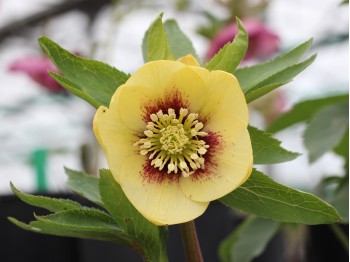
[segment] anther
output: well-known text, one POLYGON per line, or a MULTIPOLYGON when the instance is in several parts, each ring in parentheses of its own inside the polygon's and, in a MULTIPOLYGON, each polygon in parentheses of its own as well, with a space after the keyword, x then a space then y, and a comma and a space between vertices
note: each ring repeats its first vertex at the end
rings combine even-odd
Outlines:
POLYGON ((153 136, 153 132, 150 130, 145 130, 144 133, 147 137, 152 137, 153 136))
POLYGON ((156 114, 151 114, 150 116, 151 120, 155 122, 158 121, 158 118, 156 114))
POLYGON ((150 148, 151 148, 152 144, 151 142, 145 142, 143 145, 143 147, 147 149, 150 148))

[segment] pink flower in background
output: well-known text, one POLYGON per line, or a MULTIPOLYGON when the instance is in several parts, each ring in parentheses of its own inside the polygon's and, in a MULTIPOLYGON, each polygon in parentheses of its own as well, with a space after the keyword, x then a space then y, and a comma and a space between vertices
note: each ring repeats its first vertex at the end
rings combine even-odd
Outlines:
POLYGON ((12 72, 21 72, 25 73, 33 80, 38 83, 43 87, 48 90, 52 92, 60 92, 64 93, 67 91, 60 85, 49 75, 48 71, 59 72, 55 66, 47 57, 41 56, 35 57, 27 57, 16 60, 10 65, 9 70, 12 72))
MULTIPOLYGON (((269 29, 260 21, 253 19, 244 19, 243 23, 248 33, 249 39, 249 43, 247 52, 244 59, 247 60, 255 58, 256 59, 260 59, 269 56, 278 50, 279 46, 279 37, 269 29)), ((231 23, 218 32, 218 33, 211 43, 209 49, 207 53, 207 57, 210 58, 214 56, 227 42, 232 41, 237 33, 237 27, 236 23, 231 23)))

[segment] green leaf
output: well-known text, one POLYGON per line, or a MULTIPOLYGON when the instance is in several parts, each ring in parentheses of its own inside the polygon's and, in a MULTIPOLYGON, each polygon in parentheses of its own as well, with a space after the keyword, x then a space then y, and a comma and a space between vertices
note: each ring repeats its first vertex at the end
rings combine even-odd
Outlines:
POLYGON ((319 158, 325 153, 335 148, 340 142, 348 129, 349 121, 349 103, 340 103, 336 104, 329 105, 321 109, 313 115, 305 131, 304 138, 304 143, 308 151, 309 155, 309 160, 311 163, 315 161, 319 158))
POLYGON ((105 207, 122 229, 134 240, 133 242, 137 249, 141 251, 145 257, 152 261, 165 261, 167 260, 165 244, 163 240, 163 236, 165 228, 158 227, 147 220, 139 213, 126 197, 119 184, 117 184, 109 170, 104 169, 100 171, 100 180, 99 185, 101 197, 105 207))
POLYGON ((279 223, 273 220, 265 219, 259 217, 251 216, 239 225, 220 245, 219 250, 219 254, 222 262, 228 262, 233 261, 246 262, 250 262, 256 257, 263 253, 266 247, 269 242, 279 229, 279 223))
POLYGON ((129 244, 130 240, 118 226, 111 217, 104 213, 95 209, 89 209, 87 208, 83 210, 79 209, 73 210, 68 210, 45 216, 36 216, 37 221, 32 221, 28 225, 13 218, 9 218, 10 221, 23 229, 38 233, 69 237, 83 238, 108 241, 118 243, 129 244))
POLYGON ((249 90, 245 94, 248 103, 281 86, 282 85, 289 82, 293 80, 293 78, 309 66, 315 59, 317 55, 314 55, 302 62, 291 66, 267 78, 249 90))
POLYGON ((250 91, 245 96, 247 103, 249 103, 270 92, 279 87, 284 85, 288 83, 289 82, 282 82, 280 83, 276 83, 264 86, 258 89, 250 91))
POLYGON ((142 47, 144 62, 147 62, 157 60, 162 60, 173 59, 173 55, 170 52, 170 50, 167 35, 163 24, 162 19, 163 14, 160 14, 150 26, 146 32, 144 37, 142 47))
MULTIPOLYGON (((121 85, 125 83, 129 76, 113 67, 101 62, 78 57, 64 49, 47 37, 42 37, 38 40, 40 45, 43 50, 54 63, 57 67, 64 77, 64 79, 58 79, 64 82, 64 88, 67 85, 85 94, 90 99, 86 100, 96 108, 101 105, 108 106, 112 96, 117 88, 121 85)), ((78 95, 84 99, 86 96, 78 95)))
POLYGON ((233 41, 227 44, 204 66, 209 70, 220 70, 225 71, 229 73, 233 73, 236 69, 244 57, 246 53, 248 46, 248 36, 247 32, 242 23, 237 17, 236 20, 238 27, 238 32, 233 41))
POLYGON ((310 224, 310 225, 331 223, 340 221, 340 217, 334 208, 314 195, 286 187, 274 181, 262 173, 254 169, 250 177, 242 186, 220 199, 221 202, 231 207, 263 217, 272 219, 277 221, 293 223, 310 224))
POLYGON ((164 23, 164 27, 167 35, 169 47, 171 52, 174 56, 175 60, 176 59, 180 58, 189 54, 191 54, 198 60, 196 61, 200 61, 198 56, 189 38, 182 32, 177 23, 175 20, 168 20, 164 23))
POLYGON ((303 101, 295 105, 292 110, 284 114, 270 125, 267 129, 268 132, 276 133, 277 132, 295 124, 301 122, 305 121, 311 118, 313 114, 323 107, 332 104, 340 102, 347 102, 349 99, 348 94, 344 95, 331 96, 322 98, 303 101))
POLYGON ((43 208, 53 212, 57 212, 65 210, 82 208, 82 206, 78 203, 74 201, 67 199, 60 199, 41 196, 32 195, 24 193, 15 188, 15 187, 11 182, 10 184, 11 188, 14 194, 24 202, 30 204, 30 205, 43 208))
POLYGON ((254 164, 271 164, 280 163, 293 160, 293 159, 297 158, 300 154, 288 151, 280 146, 281 142, 274 138, 269 134, 249 125, 248 130, 251 138, 253 153, 254 164))
POLYGON ((65 171, 68 177, 67 185, 75 192, 80 195, 97 204, 98 205, 103 207, 103 205, 102 201, 100 197, 98 184, 99 180, 99 178, 95 176, 85 174, 84 172, 80 171, 76 171, 66 168, 65 167, 65 171))
POLYGON ((101 105, 91 97, 82 91, 79 86, 70 81, 62 75, 58 74, 54 72, 49 72, 50 75, 63 87, 75 95, 81 98, 91 104, 93 107, 97 108, 101 105))
MULTIPOLYGON (((282 71, 298 63, 300 59, 304 56, 311 46, 313 40, 309 40, 286 53, 279 56, 272 60, 265 63, 256 65, 249 67, 240 68, 235 71, 235 75, 239 81, 239 82, 244 93, 246 93, 250 90, 254 90, 261 83, 273 76, 277 73, 282 71)), ((279 81, 275 83, 282 82, 286 82, 284 81, 279 81)))

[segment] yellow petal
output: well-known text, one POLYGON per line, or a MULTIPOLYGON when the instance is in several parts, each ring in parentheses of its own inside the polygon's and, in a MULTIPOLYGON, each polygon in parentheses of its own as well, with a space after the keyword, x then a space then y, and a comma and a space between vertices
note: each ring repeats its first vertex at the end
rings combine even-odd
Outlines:
POLYGON ((186 66, 182 69, 178 71, 173 75, 171 83, 171 87, 174 88, 180 92, 183 100, 187 106, 187 108, 194 113, 200 113, 206 105, 208 94, 208 89, 206 84, 203 80, 193 69, 193 67, 186 66))
POLYGON ((231 192, 245 182, 250 175, 252 168, 253 160, 251 143, 248 131, 246 130, 238 140, 233 144, 228 141, 225 141, 224 149, 217 151, 210 161, 213 163, 207 163, 205 170, 200 175, 196 175, 185 178, 181 178, 180 185, 181 183, 181 188, 186 196, 195 201, 201 201, 205 202, 217 199, 231 192))
POLYGON ((96 138, 101 147, 104 149, 104 148, 101 137, 99 133, 98 123, 99 123, 98 119, 102 112, 108 109, 109 108, 103 107, 105 106, 100 106, 96 112, 94 117, 93 124, 93 130, 96 138), (97 116, 98 114, 99 116, 97 116))
POLYGON ((249 118, 248 109, 244 94, 242 90, 236 77, 233 75, 226 72, 217 70, 213 71, 209 71, 203 68, 199 68, 193 67, 193 70, 201 76, 206 83, 208 87, 208 96, 209 96, 207 109, 208 110, 204 112, 215 113, 230 113, 234 115, 243 122, 248 122, 249 118))
POLYGON ((156 61, 153 61, 145 64, 139 69, 127 80, 126 85, 131 85, 144 86, 157 89, 164 87, 168 85, 169 80, 175 72, 184 67, 185 65, 181 63, 176 61, 164 60, 160 60, 156 61))
POLYGON ((95 135, 105 154, 107 159, 108 165, 116 179, 118 182, 118 177, 120 165, 124 158, 133 153, 137 152, 137 147, 133 146, 134 143, 138 141, 139 138, 133 134, 130 130, 125 127, 120 120, 117 115, 107 108, 101 106, 97 111, 94 118, 93 123, 93 128, 95 135))
POLYGON ((169 86, 169 82, 175 72, 184 67, 184 64, 174 61, 161 60, 157 61, 153 61, 145 64, 139 69, 128 79, 126 83, 118 88, 117 92, 123 93, 122 104, 121 108, 123 108, 122 113, 123 114, 121 118, 127 126, 133 130, 140 131, 140 129, 144 129, 145 124, 144 117, 142 110, 146 110, 142 107, 150 103, 149 102, 154 100, 154 98, 159 96, 161 90, 165 87, 169 86))
POLYGON ((202 214, 206 209, 209 203, 210 202, 196 202, 189 199, 182 193, 178 180, 163 179, 163 181, 159 181, 155 178, 151 179, 147 179, 147 173, 144 171, 145 157, 137 155, 126 159, 123 161, 121 172, 127 174, 120 179, 120 184, 127 197, 137 210, 150 221, 158 225, 169 225, 187 222, 196 218, 202 214))
POLYGON ((188 55, 182 57, 177 60, 178 61, 186 65, 198 67, 200 67, 200 65, 196 59, 194 58, 192 54, 188 54, 188 55))
MULTIPOLYGON (((158 63, 147 64, 143 67, 150 67, 153 75, 157 74, 152 70, 158 70, 158 74, 163 80, 158 83, 159 85, 154 86, 147 83, 148 71, 144 71, 145 74, 144 85, 130 85, 129 81, 118 89, 117 92, 120 92, 120 97, 118 100, 118 110, 120 118, 125 125, 130 129, 139 132, 143 132, 148 121, 150 121, 149 117, 152 113, 156 113, 161 109, 165 114, 170 107, 178 111, 182 107, 186 108, 195 113, 197 113, 202 109, 207 96, 207 88, 201 77, 190 67, 184 65, 179 69, 169 74, 169 70, 164 70, 169 63, 182 64, 175 61, 157 61, 158 63), (167 81, 164 80, 163 70, 167 72, 167 81)), ((131 76, 131 83, 135 82, 131 76)), ((138 74, 137 78, 141 77, 138 74)))
POLYGON ((217 132, 224 129, 227 123, 235 123, 235 129, 230 131, 232 140, 233 143, 242 133, 247 127, 249 119, 248 107, 243 93, 236 78, 231 74, 221 71, 211 71, 201 68, 192 67, 193 70, 202 77, 203 81, 207 84, 208 88, 207 98, 205 104, 205 106, 201 112, 201 116, 206 119, 205 128, 206 131, 212 131, 217 132))
MULTIPOLYGON (((99 122, 100 117, 102 119, 105 112, 109 110, 107 107, 101 106, 100 106, 96 112, 93 121, 93 130, 96 137, 100 145, 103 147, 103 144, 100 136, 99 131, 98 125, 100 121, 99 122)), ((115 109, 119 96, 120 92, 115 92, 111 99, 110 106, 110 107, 113 111, 113 105, 115 109)))

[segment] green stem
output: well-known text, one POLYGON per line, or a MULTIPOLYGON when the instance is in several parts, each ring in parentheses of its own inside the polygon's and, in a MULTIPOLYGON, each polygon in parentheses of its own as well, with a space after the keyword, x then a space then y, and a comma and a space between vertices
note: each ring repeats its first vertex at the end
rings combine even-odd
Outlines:
POLYGON ((181 234, 185 251, 185 254, 188 262, 203 262, 203 259, 198 239, 194 221, 190 221, 179 225, 181 228, 181 234))
POLYGON ((347 237, 344 233, 343 231, 338 224, 334 223, 332 224, 330 224, 330 226, 332 230, 339 240, 346 251, 349 252, 349 242, 347 237))

